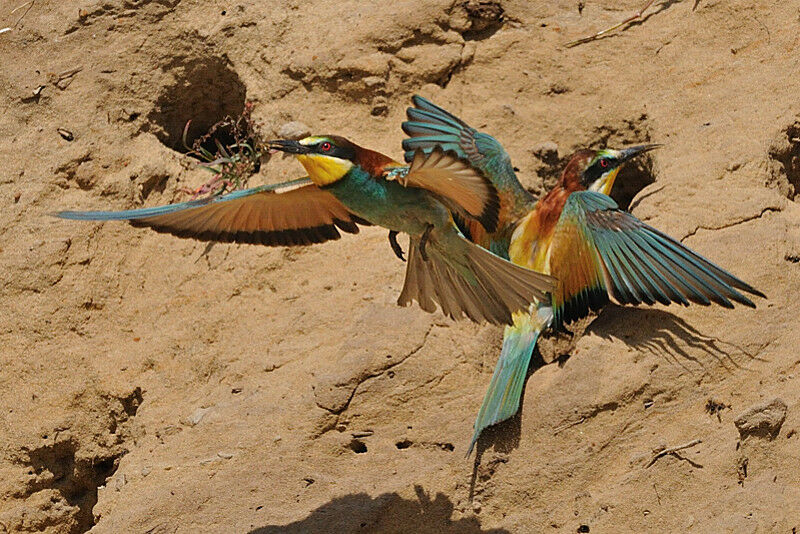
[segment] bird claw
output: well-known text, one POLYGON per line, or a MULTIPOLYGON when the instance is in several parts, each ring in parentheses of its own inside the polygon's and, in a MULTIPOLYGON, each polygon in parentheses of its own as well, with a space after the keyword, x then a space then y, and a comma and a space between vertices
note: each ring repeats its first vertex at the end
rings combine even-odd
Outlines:
POLYGON ((423 260, 427 262, 428 258, 426 250, 426 246, 429 239, 430 234, 434 226, 429 224, 426 229, 423 233, 420 240, 419 245, 419 249, 423 260))
POLYGON ((393 251, 400 260, 405 262, 404 253, 402 248, 397 241, 397 236, 399 232, 391 230, 389 232, 388 238, 393 251))

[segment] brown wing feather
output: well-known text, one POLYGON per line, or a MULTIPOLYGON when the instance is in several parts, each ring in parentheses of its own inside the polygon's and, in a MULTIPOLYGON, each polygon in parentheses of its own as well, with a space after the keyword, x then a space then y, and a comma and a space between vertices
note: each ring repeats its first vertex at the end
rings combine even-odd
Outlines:
POLYGON ((489 179, 467 161, 458 157, 454 152, 444 152, 441 148, 437 147, 426 156, 422 151, 416 152, 407 174, 399 180, 405 185, 429 190, 480 222, 491 233, 496 229, 500 205, 497 191, 489 179))
POLYGON ((132 225, 150 227, 157 231, 207 241, 250 243, 274 246, 304 245, 337 239, 341 236, 337 229, 350 233, 358 233, 358 224, 369 224, 353 214, 332 195, 312 184, 294 188, 266 190, 231 200, 218 201, 166 214, 131 220, 132 225))

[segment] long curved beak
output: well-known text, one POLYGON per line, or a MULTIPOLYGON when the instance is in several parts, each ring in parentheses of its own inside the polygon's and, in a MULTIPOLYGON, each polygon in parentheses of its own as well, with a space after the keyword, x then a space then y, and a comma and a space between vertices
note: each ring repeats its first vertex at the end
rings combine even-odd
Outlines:
POLYGON ((302 144, 295 140, 271 140, 266 142, 267 147, 271 150, 276 150, 293 154, 307 154, 311 152, 311 148, 302 144))
POLYGON ((638 145, 617 151, 618 157, 618 162, 617 166, 602 176, 588 188, 592 191, 598 192, 606 195, 610 195, 617 176, 624 163, 644 153, 662 146, 661 144, 645 144, 638 145))
POLYGON ((621 162, 624 162, 644 153, 655 149, 664 146, 661 144, 642 144, 644 145, 639 145, 620 150, 621 156, 621 162))

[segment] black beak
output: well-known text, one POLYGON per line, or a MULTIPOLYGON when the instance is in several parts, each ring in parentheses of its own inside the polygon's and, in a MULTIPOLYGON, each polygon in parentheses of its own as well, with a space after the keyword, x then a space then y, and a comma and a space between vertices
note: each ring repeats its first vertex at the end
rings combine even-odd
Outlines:
POLYGON ((269 149, 273 150, 277 150, 288 153, 295 154, 307 154, 312 152, 311 148, 301 144, 295 140, 269 140, 266 144, 269 149))
POLYGON ((637 156, 660 147, 664 145, 660 144, 645 144, 631 147, 621 150, 622 155, 621 162, 627 161, 637 156))

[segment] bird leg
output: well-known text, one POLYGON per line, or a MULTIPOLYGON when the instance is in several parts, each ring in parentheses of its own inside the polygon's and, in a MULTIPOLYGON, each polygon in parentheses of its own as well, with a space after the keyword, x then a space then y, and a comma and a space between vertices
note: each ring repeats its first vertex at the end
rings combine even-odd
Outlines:
POLYGON ((565 46, 569 48, 574 46, 592 41, 633 21, 640 19, 645 11, 654 3, 654 0, 648 0, 644 6, 636 13, 617 24, 613 26, 598 32, 596 34, 569 42, 565 46))
POLYGON ((396 256, 401 260, 405 262, 404 253, 402 248, 398 242, 397 243, 397 238, 398 232, 390 229, 388 236, 389 241, 392 249, 396 256))
POLYGON ((428 262, 428 257, 426 251, 426 246, 431 232, 434 227, 432 224, 429 224, 425 230, 422 235, 419 243, 419 247, 420 253, 424 261, 428 262))

